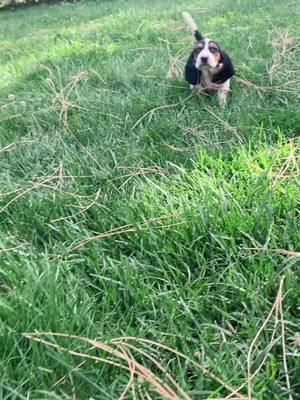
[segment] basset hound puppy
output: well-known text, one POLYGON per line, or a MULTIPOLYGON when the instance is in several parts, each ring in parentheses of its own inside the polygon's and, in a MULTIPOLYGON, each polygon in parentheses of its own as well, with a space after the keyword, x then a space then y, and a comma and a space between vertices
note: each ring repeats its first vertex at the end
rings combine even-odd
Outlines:
POLYGON ((187 62, 185 69, 185 77, 192 89, 201 90, 218 90, 218 97, 220 106, 224 108, 226 106, 227 102, 228 93, 230 89, 230 79, 234 74, 234 69, 230 58, 226 52, 220 48, 219 44, 214 39, 204 38, 198 30, 197 26, 190 14, 186 12, 183 12, 183 18, 192 31, 193 35, 197 42, 187 62))

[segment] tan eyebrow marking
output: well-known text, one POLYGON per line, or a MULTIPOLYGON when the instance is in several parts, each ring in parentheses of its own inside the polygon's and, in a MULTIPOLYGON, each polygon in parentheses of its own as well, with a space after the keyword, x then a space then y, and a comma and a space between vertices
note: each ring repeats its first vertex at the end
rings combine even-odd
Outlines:
POLYGON ((213 42, 210 42, 209 44, 209 48, 213 48, 219 51, 218 45, 213 42))

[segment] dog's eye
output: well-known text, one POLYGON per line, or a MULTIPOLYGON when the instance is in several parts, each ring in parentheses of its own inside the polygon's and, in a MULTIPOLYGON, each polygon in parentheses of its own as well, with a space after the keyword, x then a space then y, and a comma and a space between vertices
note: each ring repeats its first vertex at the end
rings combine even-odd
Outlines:
POLYGON ((195 53, 198 54, 204 49, 202 48, 197 48, 196 50, 195 48, 195 53))
POLYGON ((218 52, 218 49, 214 47, 210 47, 209 49, 211 53, 214 53, 218 52))

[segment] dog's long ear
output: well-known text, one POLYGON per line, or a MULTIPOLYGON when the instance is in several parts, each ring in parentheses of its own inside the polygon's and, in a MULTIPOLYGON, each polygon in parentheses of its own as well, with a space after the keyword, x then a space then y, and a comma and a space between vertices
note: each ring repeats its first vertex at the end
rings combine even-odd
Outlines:
POLYGON ((196 68, 195 65, 194 57, 194 53, 192 52, 187 62, 185 69, 185 77, 188 83, 192 85, 195 85, 199 83, 201 78, 201 71, 196 68))
POLYGON ((234 75, 235 71, 232 63, 230 58, 226 52, 221 50, 221 58, 220 63, 224 64, 223 65, 222 69, 216 74, 213 76, 212 81, 214 83, 223 83, 227 80, 234 75))

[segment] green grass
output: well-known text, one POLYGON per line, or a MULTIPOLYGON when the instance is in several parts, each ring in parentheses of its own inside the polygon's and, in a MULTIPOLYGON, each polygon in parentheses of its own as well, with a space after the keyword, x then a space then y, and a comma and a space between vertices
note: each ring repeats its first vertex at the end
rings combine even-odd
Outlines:
MULTIPOLYGON (((236 388, 247 380, 247 357, 251 343, 270 310, 275 299, 281 275, 285 276, 283 302, 288 373, 291 387, 288 393, 279 325, 276 334, 277 342, 272 342, 273 318, 259 337, 252 359, 253 372, 267 354, 264 365, 252 382, 253 399, 300 399, 299 347, 294 342, 299 331, 300 297, 299 259, 270 252, 252 252, 249 247, 300 251, 299 202, 299 42, 298 1, 224 0, 200 0, 179 1, 113 0, 37 7, 0 13, 0 257, 0 399, 118 399, 129 378, 115 368, 89 360, 57 385, 52 385, 83 361, 69 354, 25 338, 23 332, 61 332, 105 341, 124 335, 156 340, 198 360, 225 382, 236 388), (204 34, 216 37, 232 56, 238 77, 265 89, 250 87, 234 78, 228 109, 221 111, 215 96, 187 99, 191 92, 179 74, 167 75, 172 59, 179 53, 178 70, 182 70, 192 45, 191 36, 180 18, 183 10, 191 11, 204 34), (128 224, 131 231, 86 242, 80 241, 128 224), (137 125, 140 118, 155 107, 180 104, 150 113, 137 125)), ((192 399, 227 396, 228 390, 173 356, 162 353, 161 360, 192 399)), ((55 342, 72 350, 83 351, 87 347, 75 340, 56 338, 55 342)), ((154 399, 162 398, 150 391, 154 399)))

